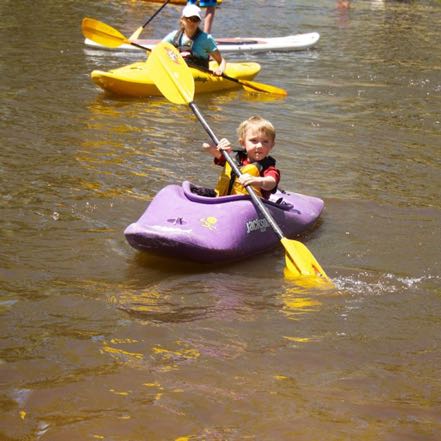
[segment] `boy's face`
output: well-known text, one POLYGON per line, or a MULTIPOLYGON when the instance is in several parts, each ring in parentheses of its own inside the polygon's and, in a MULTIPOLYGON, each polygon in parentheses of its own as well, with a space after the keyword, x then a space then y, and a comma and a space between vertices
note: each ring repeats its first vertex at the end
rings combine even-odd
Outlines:
POLYGON ((241 146, 246 150, 248 158, 251 162, 259 161, 265 158, 269 154, 272 149, 274 145, 274 140, 263 132, 257 128, 251 127, 247 129, 243 140, 242 138, 240 141, 241 146))

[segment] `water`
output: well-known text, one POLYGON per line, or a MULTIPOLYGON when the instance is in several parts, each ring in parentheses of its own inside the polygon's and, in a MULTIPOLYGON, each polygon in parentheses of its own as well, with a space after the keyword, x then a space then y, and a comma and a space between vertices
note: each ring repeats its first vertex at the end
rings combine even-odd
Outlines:
MULTIPOLYGON (((280 247, 267 254, 232 265, 209 267, 167 261, 141 255, 129 247, 122 234, 162 186, 185 179, 212 186, 218 172, 199 150, 207 135, 186 107, 173 106, 164 99, 124 99, 107 96, 95 88, 88 75, 93 68, 110 69, 139 59, 143 54, 114 54, 84 49, 80 28, 83 16, 95 17, 129 35, 159 7, 146 2, 122 1, 36 2, 3 1, 1 5, 2 64, 2 101, 0 297, 1 329, 1 407, 0 440, 240 440, 438 440, 441 422, 440 346, 440 254, 441 4, 437 2, 356 1, 349 10, 337 10, 335 1, 255 2, 251 17, 249 1, 226 2, 216 17, 214 35, 275 36, 298 32, 320 31, 321 39, 315 50, 296 53, 234 56, 262 63, 262 70, 256 80, 288 89, 289 97, 272 101, 238 91, 195 98, 215 133, 233 139, 237 123, 254 113, 274 121, 277 131, 276 155, 284 188, 325 198, 326 210, 317 228, 302 239, 336 283, 336 289, 320 290, 300 286, 283 279, 283 251, 280 247)), ((160 37, 176 26, 179 9, 168 5, 142 35, 160 37)))

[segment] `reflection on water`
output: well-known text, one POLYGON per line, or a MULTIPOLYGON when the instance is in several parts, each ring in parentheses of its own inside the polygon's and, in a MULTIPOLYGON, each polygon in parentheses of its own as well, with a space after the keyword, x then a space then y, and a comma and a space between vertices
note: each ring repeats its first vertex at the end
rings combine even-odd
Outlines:
POLYGON ((308 313, 317 311, 320 308, 321 302, 315 298, 309 297, 300 297, 296 294, 289 291, 281 296, 284 304, 282 310, 287 317, 291 319, 295 319, 299 316, 308 313))

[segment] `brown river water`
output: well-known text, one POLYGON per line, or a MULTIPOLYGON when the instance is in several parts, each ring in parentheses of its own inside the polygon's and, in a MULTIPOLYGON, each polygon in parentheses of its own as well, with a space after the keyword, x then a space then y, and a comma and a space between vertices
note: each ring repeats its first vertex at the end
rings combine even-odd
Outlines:
MULTIPOLYGON (((257 60, 263 67, 255 81, 283 87, 290 93, 285 99, 270 99, 241 91, 197 96, 196 102, 217 136, 234 139, 237 124, 254 113, 269 118, 277 128, 276 155, 284 188, 324 198, 326 207, 317 228, 301 238, 334 281, 335 289, 306 288, 283 278, 284 254, 281 246, 269 253, 234 264, 208 266, 158 259, 135 252, 124 239, 123 228, 138 218, 154 195, 165 185, 185 180, 212 186, 218 173, 199 149, 208 136, 186 106, 174 106, 163 98, 126 99, 109 96, 97 89, 88 76, 94 68, 108 69, 144 58, 144 54, 86 50, 79 26, 84 15, 102 20, 130 36, 160 5, 131 0, 4 1, 0 2, 1 68, 0 312, 1 316, 0 388, 0 440, 54 441, 79 440, 139 441, 158 440, 438 441, 441 437, 441 205, 441 1, 410 2, 354 0, 349 10, 338 9, 334 0, 300 1, 225 0, 212 29, 215 36, 279 36, 316 30, 322 36, 316 48, 310 51, 229 56, 229 60, 257 60)), ((176 27, 179 8, 168 5, 142 35, 159 38, 176 27)))

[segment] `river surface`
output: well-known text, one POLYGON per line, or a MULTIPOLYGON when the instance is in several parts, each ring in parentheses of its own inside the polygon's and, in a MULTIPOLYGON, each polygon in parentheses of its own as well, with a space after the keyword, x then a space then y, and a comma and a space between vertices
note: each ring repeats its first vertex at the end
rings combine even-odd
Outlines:
MULTIPOLYGON (((263 68, 255 81, 283 87, 290 93, 286 99, 268 99, 240 90, 196 97, 196 102, 216 134, 234 140, 237 124, 253 113, 270 118, 278 130, 275 150, 284 188, 324 198, 326 208, 316 229, 301 238, 336 284, 335 290, 303 287, 283 278, 284 254, 282 247, 240 263, 218 266, 195 265, 145 256, 130 247, 122 234, 125 227, 139 217, 156 193, 167 184, 188 180, 203 185, 214 185, 218 171, 199 148, 208 136, 186 106, 174 106, 163 98, 126 99, 107 96, 88 77, 92 69, 110 69, 145 57, 143 53, 127 54, 85 49, 80 27, 83 16, 98 18, 130 36, 160 5, 141 1, 3 0, 0 5, 1 67, 0 331, 0 440, 46 441, 87 440, 132 441, 154 440, 439 441, 441 430, 441 2, 353 1, 350 9, 338 9, 332 0, 273 1, 225 0, 215 19, 214 36, 279 36, 316 30, 322 36, 315 50, 228 57, 260 62, 263 68)), ((142 34, 159 38, 176 27, 180 8, 168 5, 142 34)))

